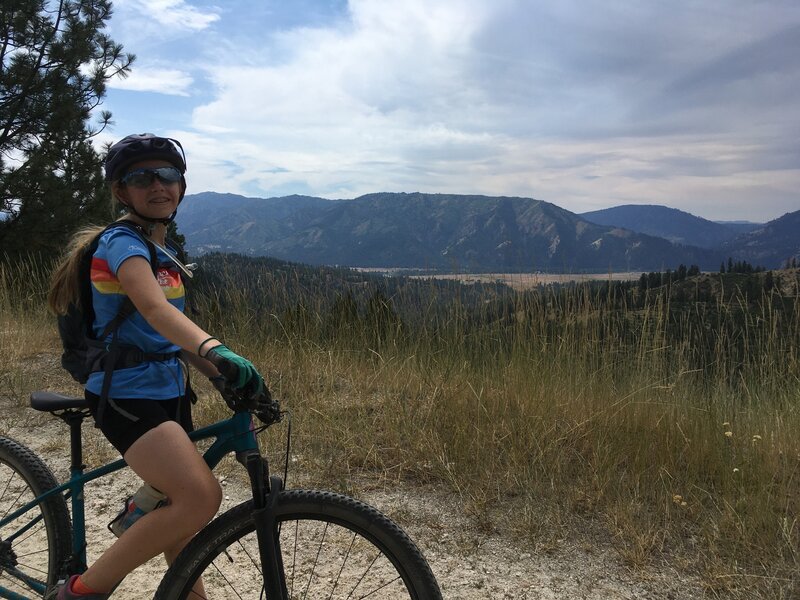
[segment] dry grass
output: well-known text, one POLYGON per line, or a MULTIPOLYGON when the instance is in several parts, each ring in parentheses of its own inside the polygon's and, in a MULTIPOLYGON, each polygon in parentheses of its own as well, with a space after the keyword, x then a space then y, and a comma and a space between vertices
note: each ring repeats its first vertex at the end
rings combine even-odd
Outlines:
MULTIPOLYGON (((790 314, 774 312, 769 305, 732 328, 730 307, 719 305, 717 313, 688 316, 677 340, 671 333, 673 314, 667 300, 616 315, 572 296, 559 306, 544 302, 515 305, 515 314, 502 324, 468 325, 454 310, 451 322, 434 324, 414 332, 354 330, 327 337, 306 326, 300 332, 278 315, 256 314, 249 301, 232 287, 209 302, 204 313, 215 321, 207 327, 255 362, 269 376, 271 388, 293 415, 295 463, 319 484, 352 492, 365 472, 382 480, 446 484, 457 494, 478 528, 514 531, 546 551, 576 527, 604 527, 613 537, 620 553, 633 568, 663 560, 701 572, 711 594, 742 598, 788 598, 800 595, 800 458, 798 393, 800 389, 800 307, 790 314)), ((49 380, 56 341, 38 301, 21 303, 14 287, 21 284, 6 272, 0 290, 0 324, 3 358, 3 382, 17 400, 49 380)), ((198 421, 207 423, 225 414, 219 402, 198 405, 198 421)), ((270 453, 280 457, 282 440, 271 439, 270 453)))

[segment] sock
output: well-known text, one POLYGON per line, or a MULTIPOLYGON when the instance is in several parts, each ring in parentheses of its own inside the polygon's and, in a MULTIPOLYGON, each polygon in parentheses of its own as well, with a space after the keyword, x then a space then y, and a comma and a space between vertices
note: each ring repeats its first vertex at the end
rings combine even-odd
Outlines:
POLYGON ((83 583, 80 576, 74 579, 71 584, 70 589, 71 592, 77 595, 84 595, 97 594, 98 592, 90 588, 83 583))

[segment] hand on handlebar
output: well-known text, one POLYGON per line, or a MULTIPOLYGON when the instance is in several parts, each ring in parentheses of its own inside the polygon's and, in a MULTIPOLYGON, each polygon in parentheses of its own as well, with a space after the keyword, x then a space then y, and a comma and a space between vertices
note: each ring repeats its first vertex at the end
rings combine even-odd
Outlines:
POLYGON ((228 406, 235 412, 248 411, 255 413, 261 421, 268 425, 280 421, 281 417, 279 402, 273 400, 270 392, 261 376, 250 361, 236 354, 222 344, 209 350, 205 357, 216 366, 221 375, 209 379, 220 393, 228 406))
POLYGON ((223 345, 218 345, 207 352, 204 357, 212 363, 233 389, 248 397, 255 397, 262 393, 266 388, 262 377, 251 362, 235 353, 223 345))
POLYGON ((229 408, 235 412, 242 412, 246 411, 254 413, 264 424, 269 425, 281 421, 282 417, 279 401, 272 399, 270 391, 265 386, 260 395, 246 397, 240 392, 236 391, 226 379, 220 375, 209 379, 222 396, 229 408))

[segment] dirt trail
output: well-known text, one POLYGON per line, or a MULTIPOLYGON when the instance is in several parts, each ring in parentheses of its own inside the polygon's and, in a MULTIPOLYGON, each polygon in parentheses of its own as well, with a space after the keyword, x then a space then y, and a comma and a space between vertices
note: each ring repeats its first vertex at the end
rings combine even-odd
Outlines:
MULTIPOLYGON (((393 487, 363 492, 359 497, 397 520, 424 551, 441 586, 444 598, 463 600, 510 599, 539 600, 681 600, 707 597, 699 583, 666 567, 633 572, 626 567, 610 546, 579 538, 562 542, 554 552, 537 553, 500 534, 485 534, 478 530, 463 513, 455 499, 434 488, 417 489, 393 487)), ((31 417, 0 397, 0 432, 28 445, 44 458, 60 481, 68 475, 68 431, 63 423, 46 415, 31 417)), ((114 540, 105 526, 117 512, 123 499, 140 484, 128 470, 110 478, 101 479, 102 485, 89 485, 86 494, 87 532, 90 562, 114 540)), ((134 600, 151 598, 164 570, 164 563, 158 558, 142 566, 126 578, 113 597, 134 600)), ((224 510, 246 499, 248 488, 237 483, 237 477, 232 474, 222 476, 224 510)), ((84 426, 87 447, 114 459, 113 450, 88 424, 84 426)))

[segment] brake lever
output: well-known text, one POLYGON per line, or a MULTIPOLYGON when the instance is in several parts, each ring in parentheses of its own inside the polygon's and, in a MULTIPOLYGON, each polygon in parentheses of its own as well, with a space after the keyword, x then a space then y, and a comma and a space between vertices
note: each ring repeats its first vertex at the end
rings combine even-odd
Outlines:
POLYGON ((283 414, 280 408, 280 402, 272 397, 268 391, 262 392, 258 398, 254 398, 241 391, 234 389, 226 378, 220 375, 209 379, 223 398, 229 408, 235 412, 241 412, 246 411, 256 415, 263 424, 268 426, 281 421, 283 414))

